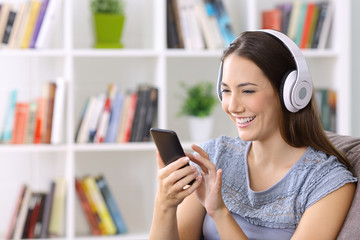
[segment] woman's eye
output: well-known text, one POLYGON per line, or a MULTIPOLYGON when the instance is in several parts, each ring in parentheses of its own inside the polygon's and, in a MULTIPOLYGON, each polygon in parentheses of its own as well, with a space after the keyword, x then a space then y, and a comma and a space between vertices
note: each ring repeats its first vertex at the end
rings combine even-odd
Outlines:
POLYGON ((221 93, 229 93, 231 91, 227 89, 223 89, 222 88, 221 93))
POLYGON ((249 94, 256 92, 253 90, 244 90, 241 92, 249 94))

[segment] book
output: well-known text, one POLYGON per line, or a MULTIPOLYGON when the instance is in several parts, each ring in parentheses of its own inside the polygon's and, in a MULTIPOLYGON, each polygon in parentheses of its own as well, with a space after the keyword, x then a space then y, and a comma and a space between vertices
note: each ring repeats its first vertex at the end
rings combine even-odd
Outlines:
POLYGON ((65 178, 60 177, 56 179, 55 180, 55 188, 54 192, 50 218, 48 230, 48 233, 50 237, 61 237, 65 235, 64 229, 65 225, 65 212, 66 190, 66 182, 65 178))
POLYGON ((317 88, 314 94, 320 116, 321 122, 324 129, 323 130, 336 132, 336 93, 334 90, 325 88, 317 88))
POLYGON ((91 96, 88 101, 88 102, 84 111, 84 115, 82 118, 81 123, 78 134, 77 135, 76 142, 79 143, 85 143, 88 141, 89 137, 89 126, 91 119, 92 116, 95 109, 97 98, 96 100, 96 96, 91 96))
POLYGON ((12 90, 9 96, 9 99, 7 111, 5 117, 4 123, 1 136, 1 142, 6 143, 10 143, 12 138, 13 128, 14 119, 16 103, 17 99, 17 90, 12 90))
POLYGON ((296 35, 299 18, 300 11, 302 3, 300 0, 294 0, 292 4, 292 9, 290 15, 289 21, 288 30, 287 32, 289 37, 293 40, 294 40, 296 35))
POLYGON ((97 235, 101 235, 101 231, 99 228, 99 220, 97 215, 92 212, 90 204, 87 198, 83 188, 82 188, 80 180, 77 178, 75 178, 75 187, 77 195, 80 201, 80 204, 82 208, 88 222, 92 235, 99 236, 97 235))
POLYGON ((179 14, 178 4, 177 1, 179 0, 169 0, 171 1, 171 5, 173 9, 173 11, 172 11, 174 15, 175 22, 177 34, 178 39, 179 43, 179 48, 184 48, 184 43, 182 30, 180 17, 179 14))
POLYGON ((55 81, 56 86, 55 93, 54 103, 51 128, 50 133, 51 131, 50 142, 52 144, 60 144, 62 141, 62 137, 64 121, 65 99, 65 90, 66 92, 65 79, 62 77, 57 77, 55 81))
POLYGON ((38 196, 36 192, 32 192, 30 198, 28 208, 27 207, 27 212, 24 227, 22 233, 22 239, 28 238, 29 231, 30 227, 31 219, 34 211, 38 196))
POLYGON ((167 9, 166 13, 167 25, 167 47, 170 48, 181 48, 179 39, 178 32, 175 15, 174 11, 173 2, 172 0, 167 0, 167 9))
POLYGON ((44 97, 40 97, 36 100, 37 102, 37 108, 36 119, 34 135, 34 143, 36 144, 41 143, 42 139, 43 131, 44 120, 45 114, 44 115, 45 109, 45 101, 46 101, 44 97))
POLYGON ((117 229, 117 233, 121 234, 127 232, 127 227, 123 217, 119 209, 115 199, 111 191, 107 181, 103 175, 96 177, 96 182, 99 189, 102 195, 111 215, 115 225, 117 229))
POLYGON ((123 102, 123 107, 121 115, 121 119, 119 125, 120 123, 119 129, 117 135, 117 142, 124 142, 125 132, 125 127, 128 117, 129 113, 129 109, 131 98, 131 93, 126 93, 125 95, 124 104, 123 102))
POLYGON ((111 98, 109 97, 108 96, 105 102, 105 105, 101 113, 99 123, 96 132, 94 140, 95 143, 100 143, 104 142, 109 124, 109 122, 111 111, 111 98))
POLYGON ((323 23, 319 38, 318 46, 316 47, 319 49, 325 49, 329 36, 329 34, 331 27, 332 22, 334 13, 334 3, 331 1, 329 1, 325 17, 323 21, 323 23))
POLYGON ((316 23, 316 27, 315 27, 313 39, 311 47, 314 48, 318 48, 318 46, 320 38, 320 34, 321 34, 324 22, 328 9, 329 3, 327 2, 318 2, 317 5, 319 9, 318 18, 316 23))
POLYGON ((40 232, 40 238, 45 238, 49 237, 49 233, 48 232, 51 215, 55 189, 55 181, 51 181, 50 188, 48 194, 47 194, 45 199, 43 212, 42 219, 42 224, 40 232))
POLYGON ((23 21, 25 14, 27 11, 28 6, 28 2, 22 2, 20 3, 19 3, 18 7, 17 7, 15 19, 13 25, 7 46, 9 48, 15 48, 16 46, 16 41, 18 38, 19 33, 21 25, 23 21))
POLYGON ((186 49, 193 49, 191 38, 190 23, 190 22, 187 9, 186 0, 175 0, 177 7, 180 25, 180 30, 181 30, 184 47, 186 49))
POLYGON ((24 143, 27 144, 31 144, 34 142, 35 130, 36 123, 37 107, 38 109, 37 101, 35 100, 29 102, 29 111, 28 118, 26 126, 25 135, 25 139, 24 143))
POLYGON ((107 206, 96 183, 95 177, 91 176, 87 176, 82 180, 87 189, 88 193, 91 198, 97 213, 100 218, 101 222, 101 224, 104 230, 106 235, 112 235, 116 233, 116 231, 117 231, 112 218, 110 214, 107 206))
POLYGON ((189 23, 190 31, 191 45, 191 49, 196 50, 200 50, 205 48, 204 42, 198 20, 196 14, 194 2, 193 0, 185 0, 187 14, 189 23))
POLYGON ((114 99, 112 106, 111 113, 109 121, 109 123, 105 139, 105 142, 110 143, 115 143, 117 139, 117 135, 120 123, 121 115, 123 107, 124 99, 124 94, 117 92, 114 99))
POLYGON ((62 2, 62 0, 50 0, 46 9, 42 24, 37 37, 34 48, 39 49, 44 49, 50 47, 51 43, 51 41, 54 37, 53 33, 57 23, 59 22, 59 18, 62 2))
POLYGON ((128 113, 124 128, 124 137, 122 142, 130 142, 133 128, 134 119, 135 117, 136 107, 138 99, 138 94, 139 93, 135 92, 131 94, 131 97, 128 109, 128 113))
POLYGON ((314 9, 314 16, 313 16, 311 25, 310 30, 309 37, 305 47, 308 48, 312 48, 312 45, 315 33, 316 27, 318 21, 319 15, 319 8, 317 4, 315 4, 314 9))
POLYGON ((40 238, 40 235, 43 222, 43 217, 45 205, 45 202, 48 194, 46 193, 40 193, 40 200, 38 210, 38 214, 35 223, 34 229, 33 232, 33 236, 32 234, 31 238, 40 238))
POLYGON ((133 121, 133 123, 130 140, 131 142, 135 142, 140 141, 141 136, 143 127, 144 125, 146 113, 146 104, 149 98, 149 88, 151 87, 146 84, 142 84, 138 86, 137 95, 137 101, 135 109, 135 113, 133 121))
POLYGON ((5 239, 8 240, 13 238, 14 230, 15 230, 15 226, 20 210, 24 196, 27 187, 26 185, 22 185, 19 192, 18 197, 17 196, 15 207, 13 212, 11 218, 7 233, 5 239))
POLYGON ((194 6, 195 14, 199 23, 199 24, 205 43, 207 49, 219 49, 223 47, 223 43, 220 32, 216 24, 216 18, 214 14, 213 8, 207 9, 204 1, 202 0, 194 0, 194 6))
POLYGON ((26 187, 23 199, 21 205, 16 223, 16 228, 15 226, 13 237, 12 239, 16 240, 20 240, 22 237, 23 230, 24 228, 27 215, 28 209, 29 204, 32 193, 32 191, 30 187, 26 187))
POLYGON ((29 48, 31 37, 33 33, 36 22, 40 9, 41 5, 41 1, 39 0, 31 0, 29 13, 26 25, 22 39, 20 45, 21 48, 29 48))
POLYGON ((147 102, 147 110, 146 114, 144 127, 142 136, 141 137, 141 141, 149 141, 150 139, 150 130, 153 125, 156 118, 157 113, 158 101, 158 89, 154 87, 153 86, 150 90, 149 99, 147 102))
POLYGON ((281 3, 277 5, 277 8, 280 9, 281 13, 281 32, 287 35, 288 34, 288 30, 289 26, 290 18, 292 10, 292 3, 288 2, 284 3, 281 3))
POLYGON ((56 82, 48 82, 46 83, 47 87, 46 86, 47 91, 46 96, 47 96, 45 113, 46 113, 44 120, 44 129, 43 127, 44 132, 42 140, 42 143, 47 143, 47 144, 51 143, 52 128, 53 122, 54 107, 55 99, 55 95, 57 86, 56 82))
POLYGON ((105 106, 106 96, 106 95, 102 93, 98 95, 97 94, 95 108, 91 117, 91 119, 89 125, 89 137, 88 142, 94 142, 95 137, 101 114, 104 107, 105 106))
POLYGON ((231 21, 227 11, 224 4, 222 0, 209 0, 213 3, 215 11, 215 15, 219 26, 220 32, 222 36, 226 46, 229 46, 231 43, 235 38, 235 37, 231 21))
POLYGON ((15 112, 14 125, 12 137, 11 142, 13 144, 23 144, 25 141, 25 134, 27 121, 29 113, 29 103, 25 102, 18 102, 17 104, 16 102, 15 112))
POLYGON ((16 11, 12 9, 9 13, 7 22, 5 27, 4 34, 2 40, 2 47, 7 46, 11 33, 16 16, 16 11))
POLYGON ((50 0, 43 0, 42 4, 41 5, 37 19, 35 25, 33 33, 30 40, 29 48, 35 48, 35 44, 41 28, 43 21, 47 8, 48 4, 50 0))
POLYGON ((6 28, 6 27, 8 20, 9 14, 11 10, 12 4, 8 2, 3 2, 5 3, 2 3, 0 15, 0 41, 4 40, 3 39, 6 28))
POLYGON ((303 33, 304 26, 306 14, 307 7, 308 3, 304 2, 301 2, 300 4, 299 17, 296 28, 296 33, 294 39, 293 39, 295 43, 299 46, 300 46, 301 41, 303 33))
POLYGON ((282 27, 281 25, 282 21, 281 16, 281 10, 277 8, 269 10, 264 10, 262 13, 262 28, 265 29, 271 29, 279 31, 281 31, 282 27))

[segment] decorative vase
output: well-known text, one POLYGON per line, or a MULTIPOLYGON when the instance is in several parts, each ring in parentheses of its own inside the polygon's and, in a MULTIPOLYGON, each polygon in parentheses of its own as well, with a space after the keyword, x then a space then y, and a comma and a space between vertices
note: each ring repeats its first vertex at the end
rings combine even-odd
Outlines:
POLYGON ((207 117, 200 118, 200 117, 189 116, 189 128, 191 140, 197 142, 202 142, 210 139, 211 135, 212 135, 213 125, 213 119, 211 116, 207 117))
POLYGON ((94 48, 123 48, 123 44, 121 42, 121 38, 125 21, 125 16, 117 14, 108 14, 98 13, 94 15, 95 31, 96 42, 94 48))

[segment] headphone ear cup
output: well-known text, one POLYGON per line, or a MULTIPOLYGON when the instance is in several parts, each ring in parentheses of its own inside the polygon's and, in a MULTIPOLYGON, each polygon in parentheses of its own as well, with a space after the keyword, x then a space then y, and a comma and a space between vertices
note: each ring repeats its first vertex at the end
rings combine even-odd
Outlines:
POLYGON ((282 83, 280 87, 280 98, 287 110, 291 112, 297 112, 299 109, 294 106, 292 102, 292 99, 293 91, 297 75, 297 71, 295 70, 290 71, 284 75, 282 83))

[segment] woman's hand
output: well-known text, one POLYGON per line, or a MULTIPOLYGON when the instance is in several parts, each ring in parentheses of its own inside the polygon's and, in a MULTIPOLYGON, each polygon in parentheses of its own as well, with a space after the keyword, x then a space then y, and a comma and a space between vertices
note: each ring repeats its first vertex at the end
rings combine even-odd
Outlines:
POLYGON ((199 172, 195 166, 184 166, 189 163, 189 157, 182 157, 166 166, 164 164, 159 152, 157 152, 158 174, 158 185, 159 183, 156 199, 163 209, 166 210, 177 207, 184 199, 196 190, 199 186, 201 182, 201 176, 199 176, 199 172), (190 186, 187 184, 190 182, 195 179, 197 180, 190 186))
POLYGON ((203 149, 196 145, 191 145, 192 149, 197 153, 195 154, 187 154, 190 159, 197 164, 198 164, 201 169, 201 173, 203 180, 203 182, 200 187, 196 190, 196 194, 199 199, 203 205, 206 209, 207 213, 212 217, 221 212, 226 207, 223 201, 221 192, 222 180, 222 169, 217 170, 215 165, 211 162, 210 162, 208 154, 203 149))

